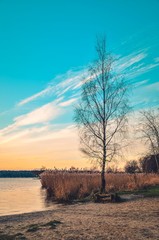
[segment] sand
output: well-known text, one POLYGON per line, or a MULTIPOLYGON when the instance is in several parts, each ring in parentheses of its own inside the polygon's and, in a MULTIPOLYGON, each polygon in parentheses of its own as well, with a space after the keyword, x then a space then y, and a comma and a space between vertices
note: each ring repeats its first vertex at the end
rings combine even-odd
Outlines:
POLYGON ((127 240, 131 239, 136 240, 148 239, 155 240, 159 239, 159 198, 140 198, 142 199, 137 199, 120 203, 80 203, 72 205, 60 205, 54 210, 39 212, 29 213, 18 215, 6 216, 0 217, 0 240, 15 239, 30 239, 37 240, 41 239, 45 240, 64 239, 62 240, 90 239, 101 240, 99 239, 108 240, 127 240))

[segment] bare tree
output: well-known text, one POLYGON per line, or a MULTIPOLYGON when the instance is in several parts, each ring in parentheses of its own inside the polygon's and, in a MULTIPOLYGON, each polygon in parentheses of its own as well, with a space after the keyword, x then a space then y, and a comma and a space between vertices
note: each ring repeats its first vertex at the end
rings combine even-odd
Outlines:
POLYGON ((155 109, 150 109, 143 111, 140 112, 141 116, 140 123, 140 127, 142 134, 141 138, 143 139, 148 146, 149 148, 149 153, 153 155, 154 155, 158 171, 159 171, 159 167, 157 159, 157 155, 159 155, 159 108, 155 109))
POLYGON ((110 162, 120 150, 122 139, 125 132, 125 128, 127 120, 126 115, 129 110, 127 98, 127 89, 126 85, 122 76, 116 76, 113 67, 113 60, 110 54, 106 53, 106 43, 105 39, 98 40, 96 45, 97 59, 89 68, 89 76, 87 79, 83 80, 81 97, 78 104, 75 109, 75 120, 78 127, 79 131, 81 146, 80 150, 90 158, 96 161, 100 164, 101 170, 101 193, 104 193, 106 188, 106 178, 105 174, 106 170, 106 162, 110 162))

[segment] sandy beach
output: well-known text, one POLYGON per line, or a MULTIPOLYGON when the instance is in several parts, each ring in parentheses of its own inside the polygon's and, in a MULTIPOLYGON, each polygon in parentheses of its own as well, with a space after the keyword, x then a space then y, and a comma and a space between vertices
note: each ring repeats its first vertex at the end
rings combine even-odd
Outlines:
POLYGON ((119 203, 80 203, 72 205, 60 205, 54 210, 22 214, 19 215, 5 216, 0 217, 0 239, 12 240, 13 239, 31 239, 35 240, 41 239, 46 240, 61 239, 65 240, 86 239, 113 239, 123 240, 134 239, 138 240, 153 239, 159 239, 159 224, 158 220, 159 214, 159 198, 143 198, 119 203))

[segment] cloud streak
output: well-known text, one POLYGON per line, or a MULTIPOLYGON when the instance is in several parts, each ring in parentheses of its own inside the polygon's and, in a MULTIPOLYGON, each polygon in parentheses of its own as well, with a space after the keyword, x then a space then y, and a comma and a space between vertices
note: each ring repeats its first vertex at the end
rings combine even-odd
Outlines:
MULTIPOLYGON (((88 68, 87 66, 81 70, 75 71, 70 70, 65 74, 60 75, 51 80, 47 87, 41 91, 27 98, 20 101, 16 106, 21 107, 31 102, 36 101, 42 98, 49 97, 51 96, 55 98, 63 97, 64 98, 67 94, 72 95, 76 95, 79 90, 81 87, 84 81, 89 79, 88 68)), ((154 58, 154 63, 149 64, 145 64, 145 62, 144 62, 148 56, 148 54, 144 48, 143 50, 137 51, 128 55, 123 57, 119 57, 113 64, 113 66, 115 73, 124 75, 126 79, 131 80, 129 79, 135 78, 150 71, 158 66, 159 66, 158 58, 154 58)))
POLYGON ((20 107, 28 103, 39 99, 44 97, 49 96, 59 97, 63 95, 69 91, 69 90, 73 90, 74 88, 78 88, 81 86, 79 85, 78 87, 79 82, 86 77, 87 73, 87 70, 85 69, 78 71, 69 71, 65 74, 57 76, 55 79, 51 80, 47 87, 38 93, 35 94, 27 98, 20 101, 20 102, 16 105, 20 107))
POLYGON ((58 105, 62 107, 67 107, 71 105, 73 103, 77 101, 77 98, 72 98, 64 102, 62 102, 58 105))
MULTIPOLYGON (((9 138, 8 139, 7 141, 11 140, 27 133, 27 129, 29 132, 30 127, 34 125, 35 127, 37 126, 36 130, 37 129, 39 128, 38 124, 42 124, 43 125, 47 124, 52 120, 58 117, 62 112, 61 108, 57 107, 59 106, 55 104, 55 101, 52 102, 47 104, 46 104, 26 114, 21 115, 13 119, 13 124, 11 124, 5 128, 4 128, 1 130, 0 131, 1 143, 4 142, 2 138, 5 137, 9 138)), ((46 131, 46 128, 42 128, 45 129, 46 131)), ((41 130, 41 125, 40 128, 41 130)))
MULTIPOLYGON (((50 97, 54 99, 54 101, 51 101, 25 114, 13 118, 13 123, 6 127, 0 130, 0 137, 4 138, 8 136, 8 140, 9 140, 28 134, 27 130, 29 131, 35 127, 34 130, 37 134, 38 129, 42 136, 40 137, 45 138, 43 132, 47 133, 48 129, 46 128, 40 128, 47 124, 52 126, 51 122, 60 116, 66 114, 64 108, 70 107, 74 103, 77 101, 79 95, 79 91, 82 85, 86 80, 90 79, 88 72, 88 67, 86 67, 81 70, 75 71, 69 71, 65 74, 58 76, 51 81, 46 88, 39 92, 29 97, 22 100, 17 104, 17 108, 22 109, 26 104, 43 99, 50 97)), ((128 55, 123 57, 120 57, 112 64, 116 74, 124 74, 125 78, 128 79, 135 89, 142 87, 146 90, 146 86, 148 85, 149 79, 137 81, 137 77, 159 66, 158 58, 153 60, 155 61, 150 64, 145 64, 148 54, 145 50, 141 50, 128 55)), ((62 124, 60 119, 58 124, 62 124)), ((139 97, 138 99, 139 103, 141 100, 139 97)))
POLYGON ((53 103, 55 102, 51 102, 51 103, 46 104, 43 106, 39 108, 38 108, 33 111, 29 113, 18 117, 14 119, 14 120, 18 126, 25 126, 35 124, 41 123, 45 123, 57 117, 61 112, 59 108, 53 103))
POLYGON ((146 58, 147 54, 143 52, 138 52, 131 54, 127 56, 119 58, 115 63, 114 66, 115 64, 114 68, 115 68, 117 72, 122 72, 126 70, 130 67, 131 67, 136 64, 138 64, 142 60, 146 58))
POLYGON ((18 103, 18 106, 22 106, 39 98, 44 97, 49 94, 52 93, 53 89, 53 87, 49 87, 51 86, 48 87, 40 92, 29 97, 23 100, 18 103))

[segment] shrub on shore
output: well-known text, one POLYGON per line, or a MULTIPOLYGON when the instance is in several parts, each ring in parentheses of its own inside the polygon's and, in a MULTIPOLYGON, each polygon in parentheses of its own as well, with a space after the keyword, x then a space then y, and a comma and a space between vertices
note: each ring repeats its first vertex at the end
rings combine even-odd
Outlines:
MULTIPOLYGON (((70 201, 76 199, 82 199, 88 196, 94 192, 100 191, 101 176, 99 172, 83 171, 84 172, 72 171, 59 171, 54 170, 52 171, 47 171, 41 174, 41 181, 42 187, 46 188, 47 190, 48 197, 58 202, 63 201, 70 201)), ((136 174, 116 173, 117 174, 111 173, 106 174, 107 184, 106 191, 108 192, 125 191, 129 191, 134 190, 143 189, 150 186, 154 186, 159 184, 159 175, 155 174, 144 174, 140 173, 136 174)))

